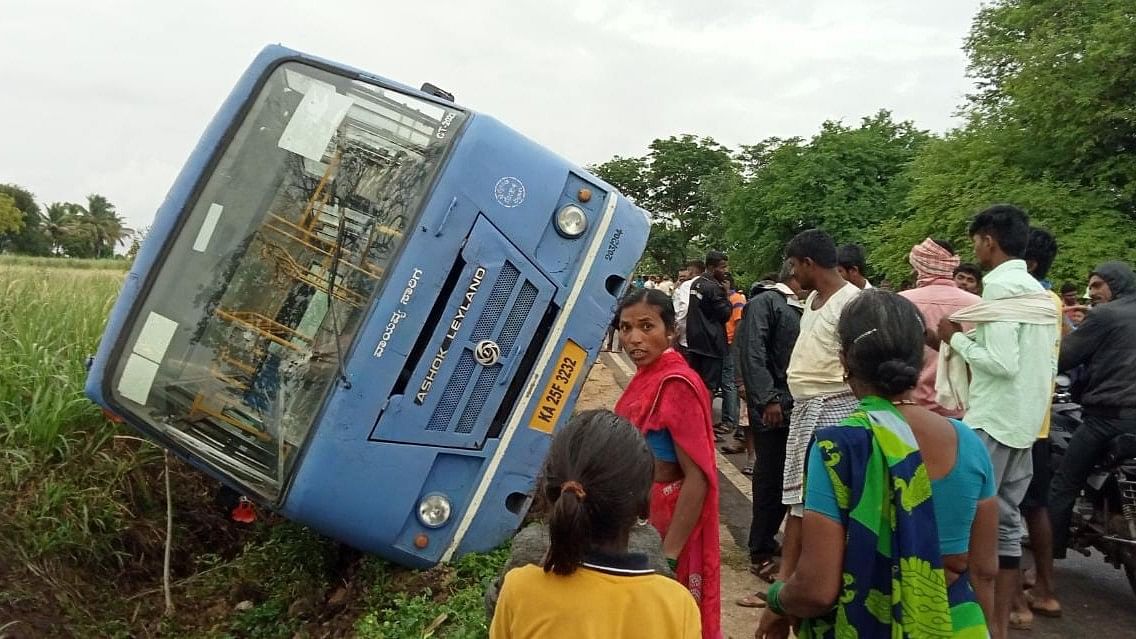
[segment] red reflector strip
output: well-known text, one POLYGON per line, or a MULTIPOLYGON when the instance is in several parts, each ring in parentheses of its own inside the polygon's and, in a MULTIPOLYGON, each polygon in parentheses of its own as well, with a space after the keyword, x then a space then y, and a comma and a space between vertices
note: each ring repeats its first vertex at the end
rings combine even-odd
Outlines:
POLYGON ((103 416, 113 423, 120 424, 124 423, 124 421, 121 417, 109 410, 103 407, 102 412, 103 416))

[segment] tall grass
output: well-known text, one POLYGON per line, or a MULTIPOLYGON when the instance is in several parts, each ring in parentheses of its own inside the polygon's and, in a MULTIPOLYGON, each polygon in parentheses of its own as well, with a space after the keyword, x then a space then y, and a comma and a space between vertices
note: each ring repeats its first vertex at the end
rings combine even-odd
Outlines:
POLYGON ((0 438, 21 447, 30 446, 42 452, 64 453, 70 436, 78 431, 107 428, 99 410, 82 396, 86 358, 95 351, 110 309, 122 282, 122 271, 108 270, 46 269, 0 263, 0 377, 0 438))
POLYGON ((41 257, 17 255, 0 254, 0 269, 8 267, 58 268, 84 270, 126 271, 132 262, 125 259, 83 259, 60 257, 41 257))
POLYGON ((0 531, 0 552, 15 560, 29 562, 54 559, 90 562, 117 562, 121 551, 117 537, 129 515, 121 499, 127 476, 153 454, 147 448, 115 449, 112 439, 119 432, 83 394, 86 358, 95 350, 111 306, 124 278, 122 271, 99 269, 78 270, 27 266, 0 261, 0 531))

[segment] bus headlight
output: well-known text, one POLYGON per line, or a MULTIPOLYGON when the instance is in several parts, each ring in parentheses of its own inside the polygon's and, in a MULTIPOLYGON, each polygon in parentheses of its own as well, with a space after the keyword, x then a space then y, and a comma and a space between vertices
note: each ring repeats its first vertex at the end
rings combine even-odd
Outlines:
POLYGON ((435 493, 428 495, 419 502, 418 509, 418 518, 423 525, 430 528, 439 528, 446 524, 450 518, 452 511, 452 506, 450 500, 444 495, 435 493))
POLYGON ((555 225, 558 232, 562 235, 570 239, 578 238, 586 232, 587 228, 587 218, 585 212, 580 207, 570 204, 563 207, 556 213, 555 220, 555 225))

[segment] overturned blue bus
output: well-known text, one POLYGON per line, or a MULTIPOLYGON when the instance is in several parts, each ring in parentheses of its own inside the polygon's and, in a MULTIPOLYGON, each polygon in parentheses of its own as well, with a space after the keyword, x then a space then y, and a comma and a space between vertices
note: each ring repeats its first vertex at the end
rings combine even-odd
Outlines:
POLYGON ((441 91, 422 92, 371 74, 272 45, 258 55, 214 118, 164 200, 110 317, 85 388, 95 402, 208 474, 281 514, 349 544, 409 566, 428 566, 464 553, 491 549, 512 534, 525 514, 550 436, 567 418, 596 354, 615 302, 647 242, 648 217, 609 185, 488 117, 457 106, 441 91))

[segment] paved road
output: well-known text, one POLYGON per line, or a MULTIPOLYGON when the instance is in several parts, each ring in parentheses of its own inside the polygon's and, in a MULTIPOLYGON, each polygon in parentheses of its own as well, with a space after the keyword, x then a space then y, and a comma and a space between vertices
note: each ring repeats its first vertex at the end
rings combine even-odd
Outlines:
MULTIPOLYGON (((1057 639, 1080 637, 1091 637, 1095 639, 1136 639, 1136 595, 1131 590, 1122 570, 1115 569, 1103 561, 1098 554, 1088 558, 1076 555, 1058 563, 1056 569, 1059 593, 1064 609, 1064 616, 1059 619, 1035 618, 1032 632, 1016 631, 1011 635, 1022 638, 1057 639)), ((732 470, 724 468, 720 476, 720 508, 722 521, 734 539, 722 538, 722 543, 735 543, 744 548, 747 540, 749 523, 752 516, 752 507, 744 486, 738 486, 744 455, 720 456, 733 466, 732 470)), ((618 355, 604 353, 605 363, 612 369, 620 386, 626 385, 626 360, 619 362, 609 359, 618 355)), ((723 601, 723 606, 730 605, 730 601, 723 601)))

